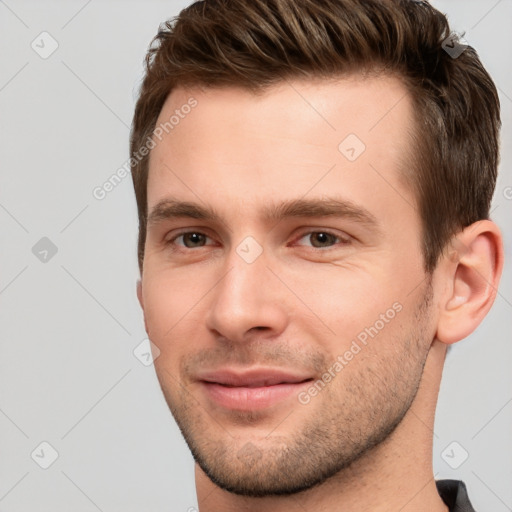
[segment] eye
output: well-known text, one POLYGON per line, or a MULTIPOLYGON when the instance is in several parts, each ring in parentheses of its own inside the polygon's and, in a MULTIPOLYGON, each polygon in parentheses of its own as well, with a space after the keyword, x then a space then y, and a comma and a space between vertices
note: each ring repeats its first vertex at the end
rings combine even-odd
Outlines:
POLYGON ((298 239, 298 242, 305 239, 309 240, 311 247, 318 248, 328 248, 333 246, 337 244, 337 241, 343 245, 350 243, 348 238, 344 238, 342 237, 326 231, 313 231, 308 233, 307 233, 298 239))
POLYGON ((175 236, 166 242, 168 244, 175 244, 189 249, 198 248, 205 246, 207 241, 209 237, 201 232, 189 231, 190 232, 185 232, 175 236))

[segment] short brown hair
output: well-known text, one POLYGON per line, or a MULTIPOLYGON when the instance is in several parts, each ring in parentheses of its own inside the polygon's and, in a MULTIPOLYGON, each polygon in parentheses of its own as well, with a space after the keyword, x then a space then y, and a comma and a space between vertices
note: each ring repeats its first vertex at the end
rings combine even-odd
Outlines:
POLYGON ((444 50, 443 42, 452 35, 446 17, 425 1, 417 0, 208 0, 195 2, 175 17, 161 25, 149 48, 146 58, 146 72, 135 109, 130 140, 131 168, 139 216, 138 262, 142 273, 147 216, 147 187, 149 155, 141 156, 139 150, 152 134, 163 104, 172 90, 178 86, 238 86, 257 92, 283 80, 298 78, 331 78, 365 70, 382 72, 402 78, 411 96, 415 109, 414 145, 411 149, 411 171, 407 177, 418 202, 422 224, 422 247, 425 271, 431 273, 447 243, 455 233, 478 220, 487 219, 497 176, 499 154, 500 106, 496 88, 473 48, 469 46, 457 57, 444 50))

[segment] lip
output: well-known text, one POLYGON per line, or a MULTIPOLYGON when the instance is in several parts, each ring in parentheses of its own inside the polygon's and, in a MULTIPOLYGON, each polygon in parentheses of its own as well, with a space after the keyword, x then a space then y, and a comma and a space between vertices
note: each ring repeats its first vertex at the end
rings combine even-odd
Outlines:
POLYGON ((242 411, 253 411, 267 408, 298 393, 304 387, 308 386, 312 379, 311 375, 282 370, 269 369, 254 369, 242 372, 235 372, 231 370, 224 370, 203 373, 197 377, 203 390, 209 399, 224 408, 242 411))

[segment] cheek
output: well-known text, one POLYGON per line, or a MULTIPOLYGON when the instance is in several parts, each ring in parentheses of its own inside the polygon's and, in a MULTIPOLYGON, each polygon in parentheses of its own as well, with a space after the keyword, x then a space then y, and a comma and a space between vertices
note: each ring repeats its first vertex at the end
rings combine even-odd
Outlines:
POLYGON ((380 314, 385 312, 390 306, 386 301, 374 296, 372 297, 358 297, 351 295, 348 297, 341 297, 336 307, 331 303, 325 304, 325 322, 329 327, 332 332, 330 337, 332 344, 330 351, 334 357, 342 353, 350 348, 352 342, 358 341, 362 347, 368 340, 378 336, 382 331, 387 330, 388 325, 383 323, 380 319, 380 314))
MULTIPOLYGON (((317 318, 318 323, 324 322, 335 334, 344 338, 362 329, 370 322, 372 323, 379 318, 379 314, 390 308, 398 295, 386 280, 384 272, 372 272, 365 268, 334 266, 320 268, 316 271, 312 268, 287 277, 287 283, 293 283, 293 292, 309 309, 317 318)), ((300 304, 301 311, 305 307, 300 304)))
POLYGON ((201 296, 201 291, 194 280, 186 280, 179 276, 179 272, 163 272, 150 276, 144 276, 144 283, 143 288, 145 317, 149 334, 153 341, 159 345, 173 338, 174 333, 181 328, 182 324, 186 324, 188 317, 193 315, 194 308, 201 296))
POLYGON ((330 360, 335 361, 338 356, 346 356, 347 362, 357 358, 356 367, 364 366, 366 357, 372 362, 379 353, 378 359, 389 354, 393 355, 397 349, 396 339, 401 337, 400 331, 411 313, 410 309, 411 303, 416 297, 406 295, 410 292, 406 280, 401 281, 396 275, 394 279, 387 278, 391 269, 369 272, 361 269, 331 268, 328 275, 318 276, 312 281, 303 277, 301 285, 296 281, 297 293, 306 298, 305 302, 314 314, 305 316, 297 315, 296 320, 298 330, 311 334, 330 360))

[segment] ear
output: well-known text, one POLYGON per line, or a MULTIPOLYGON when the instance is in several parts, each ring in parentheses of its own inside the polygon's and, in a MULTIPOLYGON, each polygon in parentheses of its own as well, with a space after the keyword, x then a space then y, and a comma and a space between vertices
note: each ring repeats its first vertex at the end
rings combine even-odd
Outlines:
POLYGON ((140 278, 137 282, 136 291, 138 300, 141 307, 144 310, 143 298, 142 293, 142 281, 140 278))
POLYGON ((436 337, 445 344, 452 344, 466 337, 474 331, 483 319, 491 307, 495 299, 503 266, 504 256, 502 236, 499 229, 494 222, 487 220, 481 220, 467 227, 454 238, 440 260, 441 278, 445 281, 444 290, 439 306, 439 313, 436 337))
POLYGON ((142 281, 140 278, 137 282, 136 292, 139 303, 143 311, 145 328, 146 332, 147 333, 148 333, 147 324, 144 307, 143 295, 142 290, 142 281))

